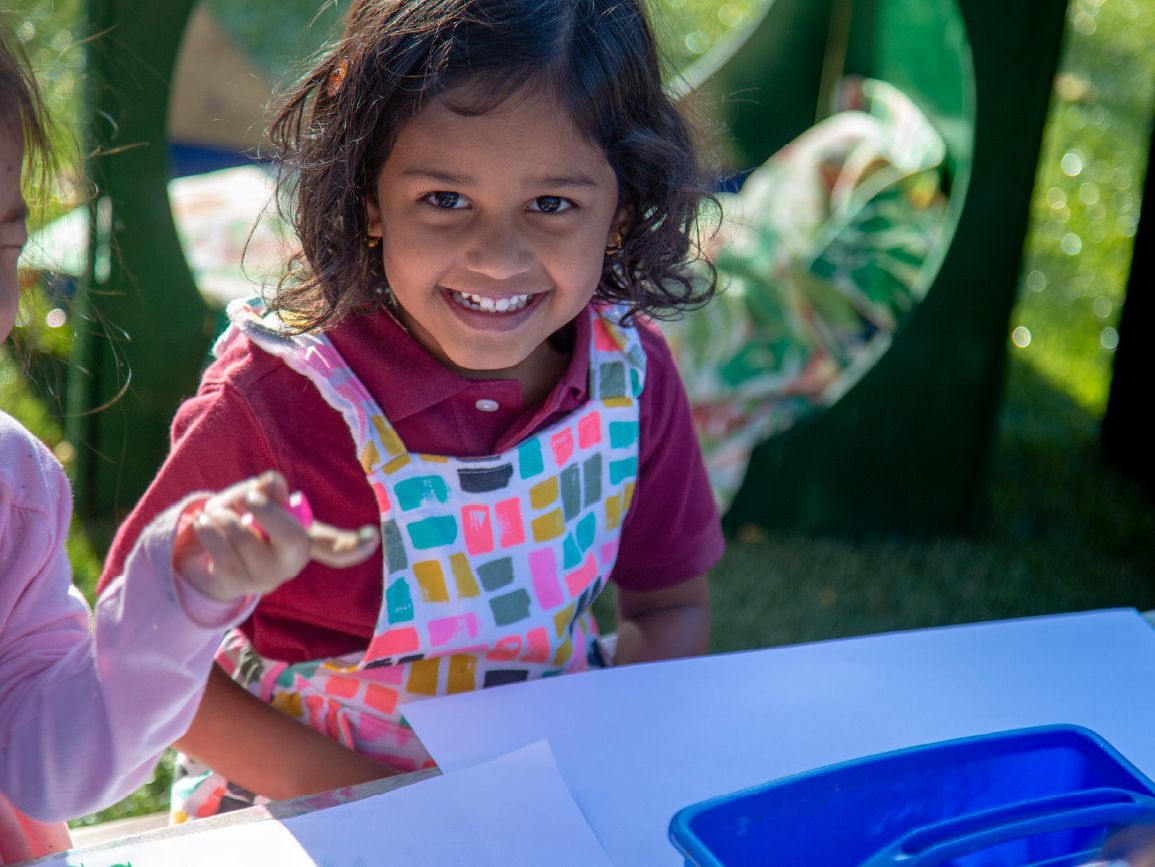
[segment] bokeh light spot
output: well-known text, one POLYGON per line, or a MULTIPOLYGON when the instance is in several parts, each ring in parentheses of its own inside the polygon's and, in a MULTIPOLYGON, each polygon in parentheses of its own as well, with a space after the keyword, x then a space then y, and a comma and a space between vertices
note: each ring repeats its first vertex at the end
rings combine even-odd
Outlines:
POLYGON ((738 6, 732 3, 727 3, 719 8, 717 14, 720 21, 726 26, 731 28, 736 26, 742 22, 745 16, 745 10, 738 6))
POLYGON ((708 37, 703 31, 693 31, 685 37, 685 44, 688 50, 696 54, 704 53, 709 48, 710 42, 708 37))
POLYGON ((1072 23, 1076 31, 1085 36, 1093 35, 1097 29, 1097 25, 1094 16, 1084 11, 1080 11, 1075 15, 1072 23))
POLYGON ((60 440, 53 449, 53 454, 61 464, 67 466, 76 458, 76 452, 75 448, 68 440, 60 440))

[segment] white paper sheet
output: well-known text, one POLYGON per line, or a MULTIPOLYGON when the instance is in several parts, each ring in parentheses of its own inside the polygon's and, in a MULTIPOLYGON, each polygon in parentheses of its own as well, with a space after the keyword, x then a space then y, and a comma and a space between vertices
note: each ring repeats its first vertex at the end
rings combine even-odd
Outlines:
POLYGON ((539 741, 495 760, 363 800, 280 821, 268 820, 165 840, 76 855, 51 862, 51 867, 111 867, 131 863, 132 867, 249 867, 268 864, 284 867, 361 867, 368 865, 503 867, 538 867, 543 864, 600 867, 611 864, 564 785, 546 742, 539 741))
POLYGON ((1155 631, 1133 610, 1119 610, 923 630, 622 668, 508 686, 417 703, 406 708, 406 716, 443 770, 454 771, 547 737, 565 781, 611 859, 621 865, 681 864, 680 856, 667 840, 667 826, 676 810, 701 800, 848 759, 924 743, 1034 725, 1076 723, 1097 731, 1149 776, 1155 778, 1155 631))
POLYGON ((36 867, 204 867, 209 864, 224 867, 238 867, 245 865, 275 864, 279 867, 316 867, 317 863, 296 841, 290 831, 278 822, 270 820, 168 839, 122 846, 90 852, 77 852, 36 867))
POLYGON ((538 741, 497 759, 382 795, 288 820, 284 823, 298 841, 311 854, 334 853, 332 857, 317 858, 317 865, 469 865, 473 867, 539 867, 544 864, 600 867, 611 863, 563 782, 547 743, 538 741))

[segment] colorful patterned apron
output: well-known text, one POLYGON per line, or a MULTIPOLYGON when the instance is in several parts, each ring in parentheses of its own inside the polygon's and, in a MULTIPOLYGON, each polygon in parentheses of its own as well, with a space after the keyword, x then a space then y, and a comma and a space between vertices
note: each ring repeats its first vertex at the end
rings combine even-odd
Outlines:
MULTIPOLYGON (((217 355, 233 340, 249 339, 311 380, 349 425, 361 464, 378 503, 384 552, 384 595, 373 636, 364 654, 293 664, 261 658, 238 630, 227 635, 216 657, 219 664, 252 693, 349 748, 405 771, 431 766, 432 759, 401 716, 405 702, 587 669, 596 649, 596 626, 588 611, 615 563, 621 525, 632 499, 638 467, 639 399, 644 382, 645 356, 635 329, 618 325, 621 309, 592 307, 591 363, 588 401, 569 416, 504 453, 479 459, 409 453, 379 407, 324 334, 284 335, 276 318, 251 301, 231 303, 228 312, 233 325, 216 344, 217 355)), ((181 755, 173 788, 173 821, 177 823, 265 801, 181 755)))

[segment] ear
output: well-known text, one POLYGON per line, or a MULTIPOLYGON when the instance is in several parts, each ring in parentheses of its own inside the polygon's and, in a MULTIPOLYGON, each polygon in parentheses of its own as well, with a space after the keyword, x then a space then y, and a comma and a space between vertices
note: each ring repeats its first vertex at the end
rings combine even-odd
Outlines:
POLYGON ((367 224, 367 235, 371 237, 381 238, 383 233, 380 207, 370 195, 366 194, 363 200, 366 212, 367 224))
POLYGON ((620 208, 614 217, 607 235, 606 248, 607 255, 615 254, 621 250, 625 235, 629 228, 629 215, 625 208, 620 208))
POLYGON ((607 241, 611 243, 616 239, 620 240, 625 235, 629 228, 630 218, 630 212, 624 207, 618 209, 611 224, 610 230, 607 237, 607 241))

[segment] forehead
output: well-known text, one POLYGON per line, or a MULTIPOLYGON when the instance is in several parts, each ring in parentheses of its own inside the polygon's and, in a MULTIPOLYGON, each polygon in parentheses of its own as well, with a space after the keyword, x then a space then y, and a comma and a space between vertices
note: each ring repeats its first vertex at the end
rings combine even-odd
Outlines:
POLYGON ((468 108, 477 95, 466 86, 448 92, 427 103, 413 119, 402 127, 387 162, 401 171, 441 163, 450 164, 465 169, 469 167, 510 170, 519 168, 531 173, 581 170, 587 173, 597 173, 602 180, 611 170, 602 150, 579 130, 566 108, 549 92, 540 88, 523 89, 484 113, 465 113, 454 109, 468 108))

